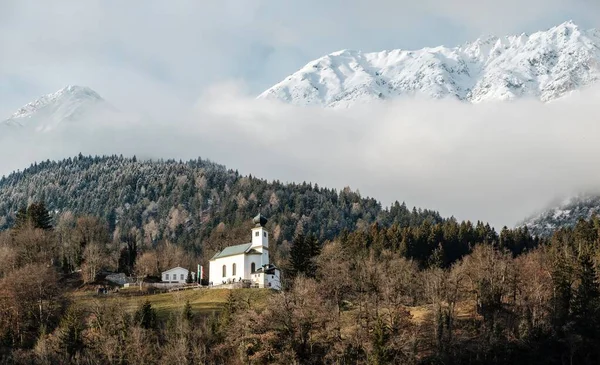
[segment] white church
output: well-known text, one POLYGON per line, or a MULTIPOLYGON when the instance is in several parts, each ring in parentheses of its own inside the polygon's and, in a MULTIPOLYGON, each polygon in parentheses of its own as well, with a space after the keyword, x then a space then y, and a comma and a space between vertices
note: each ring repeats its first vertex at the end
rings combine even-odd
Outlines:
POLYGON ((211 286, 216 288, 221 287, 225 288, 244 287, 269 288, 277 290, 281 290, 280 271, 275 265, 269 263, 269 234, 265 228, 267 219, 259 213, 253 220, 255 227, 251 229, 252 237, 251 242, 227 247, 215 254, 209 262, 209 282, 211 286))

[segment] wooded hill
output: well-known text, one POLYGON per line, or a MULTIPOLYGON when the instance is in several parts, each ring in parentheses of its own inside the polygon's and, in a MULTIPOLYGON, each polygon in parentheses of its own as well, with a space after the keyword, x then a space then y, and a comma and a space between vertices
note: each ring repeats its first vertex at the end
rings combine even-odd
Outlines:
MULTIPOLYGON (((168 240, 198 254, 202 253, 203 242, 214 232, 232 232, 237 227, 245 227, 259 210, 268 218, 274 246, 293 239, 298 233, 313 234, 321 241, 332 239, 345 230, 352 231, 366 227, 375 222, 388 226, 396 223, 401 227, 421 225, 426 219, 435 224, 444 221, 436 211, 416 209, 409 210, 405 204, 395 203, 387 210, 375 199, 361 196, 359 192, 346 188, 339 191, 308 183, 285 183, 278 181, 268 181, 250 176, 242 176, 238 172, 207 160, 200 159, 188 161, 146 161, 119 156, 89 157, 79 156, 56 162, 50 161, 35 164, 21 172, 16 172, 0 180, 0 230, 13 226, 18 211, 36 201, 44 201, 56 225, 63 214, 88 215, 102 218, 108 223, 109 231, 118 239, 126 235, 134 235, 141 247, 153 245, 160 241, 168 240)), ((239 229, 240 235, 246 235, 248 231, 239 229)))

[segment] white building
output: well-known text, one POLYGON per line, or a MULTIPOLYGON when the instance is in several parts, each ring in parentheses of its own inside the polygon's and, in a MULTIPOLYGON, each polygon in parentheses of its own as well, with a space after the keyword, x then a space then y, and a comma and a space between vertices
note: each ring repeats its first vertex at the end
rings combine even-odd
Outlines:
POLYGON ((253 220, 255 227, 251 229, 252 238, 251 242, 233 246, 227 247, 213 256, 209 263, 209 281, 211 285, 217 287, 222 285, 229 286, 236 283, 246 284, 252 287, 281 289, 280 278, 280 270, 273 265, 269 263, 269 234, 264 227, 268 220, 263 216, 259 214, 253 220))
MULTIPOLYGON (((170 269, 161 273, 161 279, 163 282, 174 283, 186 283, 187 277, 188 279, 188 274, 189 270, 181 267, 177 267, 170 269)), ((192 276, 192 280, 195 281, 196 277, 196 272, 191 272, 192 276)))

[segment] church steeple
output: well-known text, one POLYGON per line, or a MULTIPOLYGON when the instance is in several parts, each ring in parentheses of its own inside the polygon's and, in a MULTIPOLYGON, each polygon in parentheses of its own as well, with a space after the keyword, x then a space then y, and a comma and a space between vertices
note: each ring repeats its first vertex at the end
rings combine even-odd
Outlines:
POLYGON ((258 215, 253 218, 254 228, 251 229, 252 235, 252 241, 251 248, 263 254, 262 260, 262 266, 269 263, 268 247, 269 243, 269 235, 265 227, 268 221, 266 217, 259 213, 258 215))
POLYGON ((268 221, 266 217, 264 217, 260 212, 258 215, 253 218, 253 222, 255 225, 255 227, 264 227, 268 221))

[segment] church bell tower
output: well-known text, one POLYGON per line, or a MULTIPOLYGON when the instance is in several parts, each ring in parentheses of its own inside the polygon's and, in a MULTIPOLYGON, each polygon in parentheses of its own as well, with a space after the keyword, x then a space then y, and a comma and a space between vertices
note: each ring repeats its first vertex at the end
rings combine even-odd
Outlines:
POLYGON ((251 249, 255 249, 257 251, 262 253, 262 265, 269 264, 268 245, 269 234, 265 228, 265 226, 268 221, 263 215, 259 213, 253 220, 254 226, 251 231, 252 233, 251 249))

